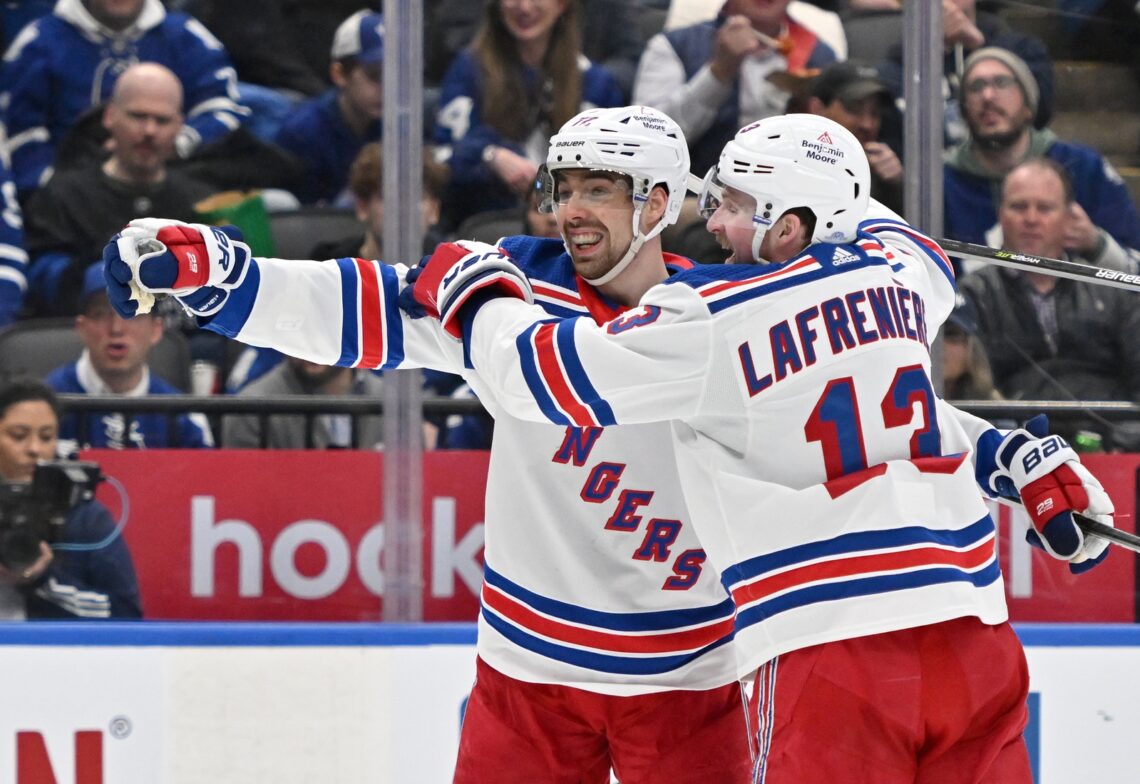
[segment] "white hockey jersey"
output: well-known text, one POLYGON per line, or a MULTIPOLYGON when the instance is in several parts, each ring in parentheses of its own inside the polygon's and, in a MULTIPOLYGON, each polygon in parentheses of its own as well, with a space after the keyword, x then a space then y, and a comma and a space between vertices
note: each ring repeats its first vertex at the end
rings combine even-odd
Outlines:
MULTIPOLYGON (((267 346, 320 363, 389 368, 421 366, 463 373, 496 420, 487 485, 485 516, 485 565, 477 646, 479 655, 496 670, 523 681, 565 684, 602 693, 633 694, 670 689, 706 689, 732 682, 736 676, 733 642, 733 603, 695 535, 682 494, 670 427, 666 422, 594 429, 519 419, 501 410, 477 375, 464 366, 463 346, 445 335, 433 319, 410 319, 395 306, 406 269, 359 259, 313 262, 255 259, 244 283, 206 327, 253 345, 267 346)), ((601 324, 621 312, 578 279, 560 241, 515 237, 500 244, 526 269, 545 317, 579 316, 601 324)), ((672 262, 687 267, 692 263, 674 256, 672 262)))
POLYGON ((742 675, 779 653, 815 644, 975 615, 991 625, 1007 618, 992 521, 983 503, 968 452, 978 433, 966 433, 953 409, 936 398, 930 380, 929 342, 954 305, 953 272, 938 246, 900 222, 864 221, 857 241, 848 245, 813 245, 800 257, 780 265, 701 267, 680 274, 645 294, 640 307, 600 326, 585 318, 551 321, 546 314, 515 300, 492 300, 477 313, 468 339, 472 363, 496 396, 496 405, 519 417, 586 428, 670 419, 686 500, 701 541, 737 605, 736 630, 742 675))

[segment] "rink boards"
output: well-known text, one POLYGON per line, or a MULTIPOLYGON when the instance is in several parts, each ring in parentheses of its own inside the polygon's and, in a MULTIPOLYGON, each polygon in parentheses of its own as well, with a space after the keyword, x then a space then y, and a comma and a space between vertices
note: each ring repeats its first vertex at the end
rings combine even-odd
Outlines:
MULTIPOLYGON (((422 784, 449 782, 457 744, 462 708, 474 674, 474 625, 167 623, 138 624, 19 624, 0 627, 0 784, 30 784, 53 779, 59 784, 116 784, 126 782, 238 784, 257 781, 352 784, 413 781, 422 784)), ((1140 627, 1129 625, 1022 625, 1017 627, 1027 649, 1031 675, 1031 721, 1026 735, 1039 784, 1060 784, 1073 781, 1134 782, 1140 777, 1132 750, 1140 726, 1140 627)))

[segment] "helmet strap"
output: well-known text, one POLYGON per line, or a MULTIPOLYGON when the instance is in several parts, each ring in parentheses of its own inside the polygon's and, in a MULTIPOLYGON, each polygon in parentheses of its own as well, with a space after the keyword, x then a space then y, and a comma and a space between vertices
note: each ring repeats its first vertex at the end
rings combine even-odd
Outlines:
POLYGON ((633 238, 626 252, 616 265, 598 278, 582 278, 594 287, 603 285, 613 280, 627 268, 646 241, 651 237, 656 235, 663 227, 663 219, 647 234, 642 233, 640 229, 640 215, 645 202, 636 200, 632 218, 633 238))
POLYGON ((751 246, 751 252, 752 256, 751 263, 768 263, 760 257, 760 248, 767 233, 770 229, 771 225, 767 226, 758 222, 754 233, 751 246))

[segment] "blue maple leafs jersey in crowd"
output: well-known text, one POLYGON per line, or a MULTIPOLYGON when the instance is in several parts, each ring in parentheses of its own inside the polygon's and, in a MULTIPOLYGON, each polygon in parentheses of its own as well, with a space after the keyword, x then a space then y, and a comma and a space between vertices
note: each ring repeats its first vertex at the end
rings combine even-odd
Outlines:
POLYGON ((26 275, 28 256, 24 246, 24 239, 22 215, 17 199, 17 192, 11 177, 4 133, 0 132, 0 327, 13 322, 22 305, 27 286, 26 275))
MULTIPOLYGON (((490 397, 485 404, 495 420, 486 495, 484 569, 477 649, 480 656, 496 670, 522 681, 565 684, 602 693, 633 694, 670 689, 707 689, 733 682, 736 672, 732 638, 733 604, 694 533, 682 492, 668 423, 650 423, 601 429, 523 420, 509 415, 490 397)), ((249 344, 270 347, 315 362, 375 368, 428 367, 463 374, 482 401, 485 384, 465 366, 462 344, 445 335, 434 319, 410 319, 395 305, 407 268, 353 257, 311 263, 254 258, 245 280, 206 327, 249 344)), ((561 241, 512 236, 499 243, 528 273, 543 314, 554 317, 577 316, 602 324, 622 312, 577 277, 561 241)), ((669 256, 674 268, 691 266, 687 260, 669 256)))
POLYGON ((249 111, 238 102, 235 72, 222 45, 201 23, 181 12, 167 12, 158 0, 146 0, 137 22, 119 33, 101 26, 86 9, 81 0, 60 0, 51 14, 34 21, 19 34, 5 54, 2 73, 3 95, 13 177, 20 194, 36 189, 47 179, 59 141, 83 113, 107 99, 119 74, 135 62, 157 62, 170 68, 183 84, 185 125, 182 132, 187 152, 198 143, 213 141, 241 125, 249 111))
MULTIPOLYGON (((60 422, 60 440, 75 442, 77 448, 142 449, 171 448, 209 448, 215 445, 209 423, 204 415, 195 413, 177 415, 172 423, 167 414, 157 413, 126 415, 116 412, 65 413, 60 422)), ((85 352, 77 362, 68 363, 53 370, 44 380, 56 392, 74 394, 108 394, 98 379, 85 352)), ((147 371, 134 394, 141 396, 181 393, 178 389, 147 371)))
POLYGON ((513 299, 492 300, 475 315, 468 341, 470 359, 484 385, 479 397, 518 418, 584 429, 636 426, 673 419, 671 428, 690 519, 737 607, 736 642, 742 675, 782 652, 827 642, 976 615, 990 625, 1007 619, 993 523, 982 500, 969 452, 990 426, 954 410, 935 396, 930 379, 929 345, 954 304, 953 271, 936 244, 895 220, 868 220, 851 245, 816 244, 783 265, 700 266, 648 291, 639 307, 600 325, 585 317, 551 320, 548 313, 513 299))

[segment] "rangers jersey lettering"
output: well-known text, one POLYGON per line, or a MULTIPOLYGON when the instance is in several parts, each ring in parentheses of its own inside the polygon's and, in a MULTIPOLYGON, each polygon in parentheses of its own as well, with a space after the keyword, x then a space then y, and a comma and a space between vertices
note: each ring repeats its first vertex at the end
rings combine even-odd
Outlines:
MULTIPOLYGON (((515 300, 490 302, 477 313, 469 340, 472 363, 484 379, 495 379, 494 402, 518 417, 588 429, 674 419, 671 429, 690 514, 710 563, 716 565, 736 607, 736 641, 742 675, 779 653, 810 645, 974 615, 991 624, 1007 619, 995 547, 995 527, 985 508, 968 453, 982 428, 935 397, 930 378, 929 338, 954 306, 954 283, 950 264, 937 245, 901 222, 865 221, 856 241, 845 246, 813 245, 800 257, 779 265, 706 267, 683 272, 645 294, 640 307, 600 326, 581 316, 551 321, 545 312, 515 300)), ((642 499, 631 494, 623 502, 632 520, 642 499)), ((592 487, 600 490, 618 471, 610 465, 592 487)))
MULTIPOLYGON (((266 346, 319 363, 382 368, 429 367, 462 373, 496 419, 487 484, 484 571, 478 641, 478 653, 495 670, 524 681, 566 684, 602 693, 633 694, 662 690, 715 688, 735 680, 733 601, 695 534, 681 487, 669 424, 657 423, 608 428, 526 421, 509 414, 483 379, 464 365, 463 347, 430 319, 410 319, 395 306, 407 269, 362 259, 311 262, 253 259, 247 277, 206 327, 256 346, 266 346)), ((560 241, 514 237, 501 244, 531 277, 535 298, 544 317, 577 316, 598 324, 621 316, 622 310, 578 279, 560 241)), ((685 259, 671 258, 676 267, 692 266, 685 259)))

